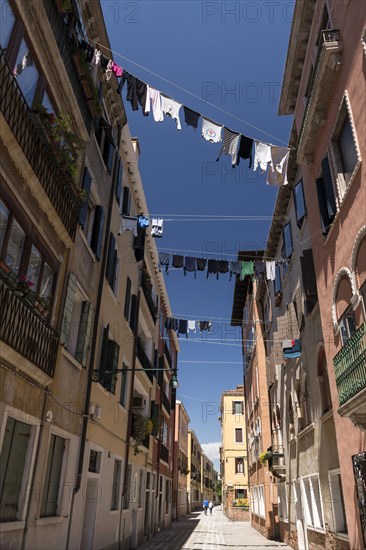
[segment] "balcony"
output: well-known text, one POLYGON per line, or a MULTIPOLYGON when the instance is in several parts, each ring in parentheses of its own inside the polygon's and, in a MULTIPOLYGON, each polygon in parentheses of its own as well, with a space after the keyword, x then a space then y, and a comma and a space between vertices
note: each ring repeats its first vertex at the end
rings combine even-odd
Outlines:
POLYGON ((344 416, 349 416, 354 424, 361 424, 366 430, 366 414, 364 410, 364 405, 366 397, 366 323, 363 323, 333 359, 340 406, 338 413, 344 416))
POLYGON ((280 479, 284 479, 286 473, 286 469, 284 453, 284 446, 270 446, 267 450, 270 454, 268 458, 268 468, 274 476, 280 479))
MULTIPOLYGON (((33 373, 31 365, 28 372, 27 365, 17 364, 16 366, 41 382, 45 383, 49 377, 53 376, 55 367, 58 347, 59 335, 37 311, 23 299, 19 297, 0 278, 0 340, 6 344, 43 372, 46 376, 40 376, 35 368, 33 373)), ((5 359, 5 351, 3 348, 2 355, 5 359)))
POLYGON ((169 463, 169 451, 167 447, 163 444, 161 442, 160 449, 160 459, 166 462, 167 463, 169 463))
POLYGON ((323 31, 318 51, 318 55, 309 85, 308 90, 308 100, 306 106, 299 138, 297 160, 298 164, 312 165, 314 160, 313 157, 318 136, 321 128, 325 122, 328 108, 337 75, 341 67, 342 61, 341 53, 343 48, 340 38, 339 30, 332 29, 323 31))
POLYGON ((156 305, 154 302, 152 295, 152 286, 148 279, 147 279, 143 275, 141 285, 143 292, 144 296, 146 300, 149 311, 153 320, 154 325, 155 324, 157 320, 157 314, 158 310, 156 305))
POLYGON ((55 1, 43 0, 43 6, 45 10, 61 56, 74 94, 86 128, 89 135, 91 128, 92 119, 89 113, 87 101, 81 83, 74 66, 72 59, 72 40, 64 22, 64 16, 57 11, 55 1))
POLYGON ((79 200, 76 193, 73 181, 63 173, 55 160, 50 157, 47 147, 32 116, 21 90, 9 67, 6 62, 3 49, 0 48, 0 79, 1 83, 0 100, 0 110, 10 129, 28 161, 31 167, 56 211, 69 236, 73 239, 77 226, 79 214, 79 200))
POLYGON ((162 402, 163 405, 167 413, 170 414, 171 410, 171 407, 170 402, 168 398, 165 393, 163 393, 162 402))
POLYGON ((140 362, 143 369, 147 375, 150 381, 153 382, 154 371, 153 366, 151 362, 147 356, 142 346, 141 341, 142 340, 138 339, 137 346, 137 357, 140 362))

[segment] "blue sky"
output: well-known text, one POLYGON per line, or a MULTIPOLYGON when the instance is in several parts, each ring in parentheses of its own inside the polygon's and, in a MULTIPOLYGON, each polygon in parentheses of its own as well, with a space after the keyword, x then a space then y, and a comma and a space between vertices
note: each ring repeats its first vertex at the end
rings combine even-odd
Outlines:
MULTIPOLYGON (((101 0, 112 49, 128 59, 114 55, 114 60, 128 71, 185 105, 231 129, 261 140, 279 145, 287 143, 291 121, 291 117, 278 117, 277 110, 291 24, 293 2, 260 1, 210 2, 188 1, 129 1, 101 0)), ((210 144, 201 138, 199 126, 196 132, 185 125, 182 109, 180 115, 183 130, 177 132, 174 121, 168 119, 156 124, 151 116, 143 118, 141 110, 133 113, 130 104, 125 102, 131 134, 138 137, 141 149, 140 168, 150 213, 167 217, 180 214, 198 216, 197 221, 173 221, 164 223, 164 237, 157 242, 159 248, 189 255, 206 256, 219 259, 233 259, 238 250, 261 248, 265 245, 277 190, 266 185, 264 178, 249 169, 247 160, 233 171, 228 156, 215 163, 221 145, 210 144), (227 221, 204 221, 203 215, 267 217, 267 220, 227 221)), ((218 468, 216 452, 221 435, 218 414, 221 392, 242 383, 241 347, 239 330, 230 327, 234 280, 223 274, 218 281, 199 272, 196 278, 177 270, 165 277, 173 313, 179 317, 214 321, 213 329, 206 339, 198 334, 180 342, 178 398, 182 400, 191 419, 191 426, 218 468)))

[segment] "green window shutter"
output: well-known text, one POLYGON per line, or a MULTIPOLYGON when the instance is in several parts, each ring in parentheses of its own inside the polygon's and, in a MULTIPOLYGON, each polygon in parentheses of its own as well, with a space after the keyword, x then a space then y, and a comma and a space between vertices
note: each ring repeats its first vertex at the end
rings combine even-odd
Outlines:
POLYGON ((101 378, 100 381, 101 384, 104 385, 104 379, 102 378, 106 371, 107 353, 108 344, 109 328, 109 323, 103 330, 102 343, 100 359, 99 367, 100 375, 101 378))
POLYGON ((77 284, 77 279, 74 274, 70 272, 68 280, 68 285, 66 295, 62 324, 61 328, 60 341, 61 344, 66 344, 68 340, 70 332, 74 302, 77 284))
POLYGON ((122 183, 123 167, 123 163, 122 159, 118 156, 118 167, 117 174, 116 193, 116 199, 119 206, 121 198, 122 190, 122 183))
POLYGON ((84 167, 83 179, 82 184, 82 189, 85 193, 85 199, 80 208, 79 221, 80 225, 84 228, 86 222, 88 210, 88 204, 91 188, 92 181, 91 176, 87 168, 88 167, 84 167))
POLYGON ((77 344, 75 357, 78 362, 84 367, 86 367, 87 355, 90 345, 90 340, 92 325, 93 324, 94 310, 93 306, 89 301, 84 301, 82 305, 80 324, 78 336, 78 340, 77 344))
POLYGON ((126 320, 129 320, 130 305, 131 299, 131 281, 129 277, 127 277, 126 286, 125 300, 124 309, 124 316, 126 320))
POLYGON ((97 260, 99 261, 101 257, 103 232, 104 228, 104 220, 105 216, 103 207, 98 204, 95 208, 94 222, 93 225, 92 235, 90 243, 90 247, 95 254, 97 260))
POLYGON ((113 233, 110 233, 109 245, 108 250, 108 254, 106 272, 106 277, 112 289, 113 289, 114 276, 115 270, 115 258, 116 260, 115 245, 116 241, 114 236, 113 233))
POLYGON ((159 433, 159 404, 155 403, 155 401, 151 401, 151 409, 150 414, 153 425, 152 435, 156 437, 159 433))
MULTIPOLYGON (((119 351, 119 345, 115 342, 109 339, 107 347, 106 362, 106 367, 105 372, 107 373, 118 369, 119 351)), ((114 394, 116 385, 117 378, 117 374, 109 375, 105 380, 104 387, 109 391, 114 394)))

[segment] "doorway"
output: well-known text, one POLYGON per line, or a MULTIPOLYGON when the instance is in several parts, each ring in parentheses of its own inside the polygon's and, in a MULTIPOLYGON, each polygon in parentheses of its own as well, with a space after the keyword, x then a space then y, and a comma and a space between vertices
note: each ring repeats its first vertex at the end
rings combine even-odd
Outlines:
POLYGON ((92 550, 94 544, 95 522, 96 518, 97 504, 99 497, 99 480, 94 478, 88 478, 87 483, 85 497, 84 515, 83 520, 81 540, 81 547, 84 550, 92 550))
POLYGON ((295 504, 296 514, 296 522, 298 541, 298 548, 302 550, 308 550, 308 545, 306 525, 304 519, 300 481, 300 480, 293 482, 295 504))

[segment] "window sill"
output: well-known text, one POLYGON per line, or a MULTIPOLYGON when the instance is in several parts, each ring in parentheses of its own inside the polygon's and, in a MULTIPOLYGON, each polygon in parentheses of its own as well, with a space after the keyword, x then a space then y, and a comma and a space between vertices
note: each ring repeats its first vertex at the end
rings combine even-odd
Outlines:
POLYGON ((331 407, 331 409, 322 414, 320 417, 321 422, 325 422, 329 420, 333 417, 333 410, 331 407))
POLYGON ((316 424, 312 423, 298 433, 297 436, 298 440, 299 439, 306 435, 315 429, 315 425, 316 424))
POLYGON ((81 371, 83 367, 82 366, 63 346, 61 348, 62 353, 69 362, 80 371, 81 371))
POLYGON ((117 306, 119 306, 120 305, 115 294, 114 293, 111 287, 110 286, 108 281, 105 282, 107 282, 108 290, 112 298, 117 306))
POLYGON ((307 530, 309 530, 318 533, 326 535, 326 532, 324 528, 319 528, 312 526, 308 525, 306 526, 307 530))
POLYGON ((349 538, 348 534, 340 533, 335 533, 335 538, 336 538, 343 541, 349 542, 349 538))
POLYGON ((111 517, 118 515, 119 515, 120 511, 121 510, 115 509, 117 510, 110 510, 110 516, 113 516, 111 517))
POLYGON ((91 248, 89 243, 80 225, 79 224, 78 228, 80 236, 85 245, 86 248, 94 264, 97 262, 95 255, 91 248))
POLYGON ((66 519, 64 517, 60 516, 52 516, 50 517, 45 517, 39 518, 35 520, 35 524, 36 526, 40 526, 63 523, 62 522, 66 519))
POLYGON ((1 523, 0 524, 0 533, 3 532, 12 531, 23 530, 25 527, 25 521, 14 520, 16 521, 12 521, 1 523))

